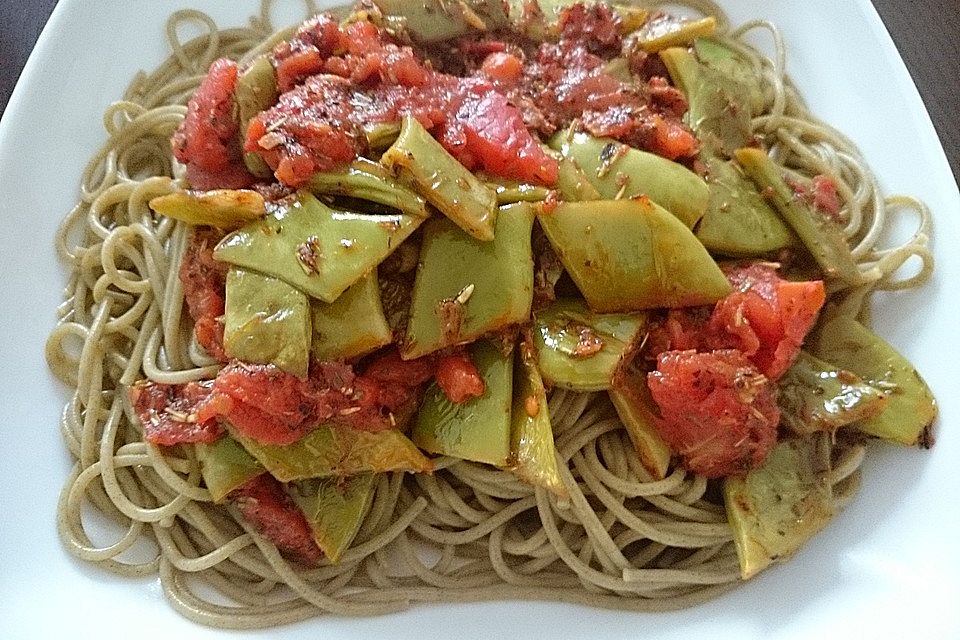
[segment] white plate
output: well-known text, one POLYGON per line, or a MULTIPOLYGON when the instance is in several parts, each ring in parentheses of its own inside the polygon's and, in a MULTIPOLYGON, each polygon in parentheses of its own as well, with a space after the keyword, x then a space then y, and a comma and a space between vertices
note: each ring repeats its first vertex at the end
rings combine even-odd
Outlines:
MULTIPOLYGON (((903 192, 920 196, 935 210, 937 274, 922 290, 888 296, 877 309, 878 329, 918 365, 941 402, 939 441, 929 453, 878 446, 871 449, 861 493, 847 510, 792 561, 767 572, 724 597, 692 610, 656 615, 634 615, 547 603, 506 602, 448 606, 420 606, 407 613, 372 619, 320 619, 269 633, 270 637, 403 638, 589 637, 594 638, 935 638, 960 637, 960 394, 956 394, 960 377, 960 256, 954 248, 959 239, 960 197, 934 129, 895 48, 868 0, 788 2, 727 1, 735 25, 755 16, 771 19, 782 27, 789 49, 789 69, 817 113, 849 134, 866 153, 888 193, 903 192)), ((69 464, 56 424, 65 392, 46 370, 42 349, 60 299, 64 271, 53 251, 54 228, 76 200, 81 168, 102 140, 101 114, 139 68, 153 68, 165 55, 163 24, 175 3, 120 0, 61 0, 26 68, 0 125, 0 257, 6 274, 0 281, 0 356, 3 397, 0 419, 0 638, 43 638, 61 636, 112 638, 209 638, 233 635, 198 627, 176 615, 167 605, 155 579, 121 579, 72 559, 63 549, 55 533, 55 504, 69 464)), ((198 3, 222 25, 238 24, 257 9, 255 0, 205 0, 198 3)))

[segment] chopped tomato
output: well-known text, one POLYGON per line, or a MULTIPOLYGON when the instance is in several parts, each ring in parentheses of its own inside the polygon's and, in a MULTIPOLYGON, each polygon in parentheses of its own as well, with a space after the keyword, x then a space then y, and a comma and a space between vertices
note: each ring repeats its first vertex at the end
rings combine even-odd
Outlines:
POLYGON ((139 381, 128 389, 131 404, 144 429, 144 439, 150 443, 165 446, 171 446, 184 443, 211 443, 220 438, 223 433, 222 427, 216 422, 200 422, 196 411, 208 400, 213 386, 208 382, 193 382, 177 385, 168 385, 145 381, 139 381))
POLYGON ((288 91, 308 77, 322 71, 325 58, 340 46, 340 32, 338 22, 327 14, 322 14, 308 20, 300 26, 294 36, 289 40, 280 42, 274 49, 272 56, 277 75, 277 85, 281 91, 288 91))
POLYGON ((187 178, 194 188, 202 190, 221 188, 243 188, 253 183, 254 179, 243 164, 237 139, 238 125, 234 111, 234 93, 238 72, 236 63, 227 59, 219 59, 212 64, 207 75, 189 101, 187 115, 175 133, 172 141, 174 153, 177 159, 186 164, 187 178))
POLYGON ((254 528, 257 532, 277 547, 280 552, 308 566, 316 566, 324 555, 317 545, 303 513, 284 490, 282 485, 269 474, 265 473, 252 479, 237 489, 231 497, 241 514, 254 528))
POLYGON ((458 350, 457 352, 441 357, 437 365, 436 380, 437 384, 450 401, 457 404, 482 396, 486 388, 485 383, 481 375, 465 350, 458 350))
POLYGON ((825 289, 822 281, 791 282, 779 278, 774 267, 766 263, 727 265, 724 270, 735 291, 715 304, 712 310, 705 308, 673 309, 651 334, 649 351, 655 356, 665 350, 698 350, 735 349, 747 356, 762 373, 772 380, 778 380, 793 363, 825 300, 825 289))
POLYGON ((210 398, 197 409, 197 422, 204 423, 223 418, 242 434, 264 444, 286 445, 295 442, 321 424, 333 424, 365 431, 379 431, 396 427, 395 413, 407 411, 420 386, 434 375, 435 363, 429 358, 403 362, 393 350, 386 355, 376 358, 362 375, 357 375, 350 365, 337 362, 316 362, 312 364, 309 377, 302 379, 269 365, 234 362, 223 368, 213 382, 210 398))
POLYGON ((520 112, 509 104, 502 94, 490 90, 477 100, 467 100, 457 115, 465 132, 467 147, 486 171, 505 178, 551 185, 556 182, 559 169, 559 162, 544 151, 540 144, 527 130, 520 112))
POLYGON ((740 353, 734 350, 721 350, 708 353, 689 351, 669 351, 659 355, 657 369, 648 375, 648 386, 664 420, 653 423, 664 439, 681 458, 688 469, 709 478, 715 478, 744 473, 760 465, 776 441, 779 413, 773 384, 740 353))
POLYGON ((222 321, 225 305, 225 282, 228 265, 213 258, 213 249, 222 237, 222 232, 203 227, 195 227, 183 258, 179 274, 189 312, 195 323, 194 331, 198 342, 211 357, 223 362, 227 360, 223 345, 224 326, 222 321))
POLYGON ((602 3, 588 4, 578 2, 563 9, 560 14, 558 23, 561 33, 561 40, 588 44, 595 52, 615 55, 620 52, 622 38, 621 33, 621 18, 607 5, 602 3))
POLYGON ((522 61, 515 55, 501 51, 497 51, 487 56, 484 60, 481 66, 481 70, 487 77, 496 82, 513 83, 519 80, 522 75, 523 69, 522 61))
POLYGON ((680 121, 676 119, 667 119, 659 115, 655 115, 650 118, 655 131, 654 143, 650 146, 650 150, 668 159, 673 160, 684 157, 693 157, 699 149, 699 144, 693 133, 680 121))
POLYGON ((835 181, 831 177, 824 175, 818 175, 813 178, 813 202, 816 209, 827 214, 835 219, 839 218, 841 205, 835 181))
POLYGON ((332 423, 370 431, 382 430, 391 427, 389 420, 381 415, 375 397, 369 397, 364 387, 355 384, 356 377, 349 365, 334 363, 325 363, 312 367, 309 378, 304 380, 282 371, 273 365, 251 364, 234 362, 220 371, 214 381, 210 401, 201 408, 198 417, 202 421, 224 417, 242 434, 264 444, 284 445, 293 443, 321 424, 332 423))
POLYGON ((376 382, 414 386, 420 385, 428 381, 433 377, 436 370, 436 364, 432 357, 425 357, 409 360, 403 360, 396 349, 391 349, 384 354, 379 355, 366 366, 363 376, 376 382))
POLYGON ((793 282, 780 279, 771 265, 755 263, 750 265, 737 265, 726 269, 727 277, 736 290, 717 304, 709 323, 709 329, 713 335, 713 348, 730 347, 740 349, 765 375, 774 380, 779 379, 791 365, 799 352, 806 335, 813 326, 826 297, 823 281, 793 282))

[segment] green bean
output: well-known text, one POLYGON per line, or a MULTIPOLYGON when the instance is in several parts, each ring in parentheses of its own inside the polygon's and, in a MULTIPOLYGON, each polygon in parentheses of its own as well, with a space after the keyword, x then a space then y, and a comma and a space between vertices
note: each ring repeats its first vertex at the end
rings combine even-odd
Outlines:
POLYGON ((623 424, 644 468, 649 472, 654 480, 661 480, 666 477, 672 455, 672 450, 659 434, 656 425, 657 421, 662 419, 657 414, 656 406, 649 391, 646 372, 635 368, 630 362, 619 366, 613 378, 612 385, 608 392, 610 398, 623 424))
POLYGON ((425 199, 407 187, 398 183, 382 165, 364 158, 360 158, 340 169, 314 174, 305 187, 316 195, 340 195, 370 201, 396 209, 403 213, 421 217, 429 216, 425 199))
POLYGON ((372 271, 350 287, 331 304, 313 299, 311 306, 313 336, 310 351, 317 361, 345 360, 364 355, 392 342, 393 334, 384 314, 376 271, 372 271))
POLYGON ((314 479, 288 484, 288 492, 305 516, 315 541, 324 554, 331 562, 336 563, 355 538, 372 503, 376 475, 367 473, 344 479, 314 479))
POLYGON ((637 32, 635 44, 647 53, 656 53, 668 48, 686 45, 698 38, 712 35, 716 31, 717 23, 715 16, 707 16, 701 19, 677 22, 671 19, 661 21, 655 20, 650 20, 637 32))
POLYGON ((729 158, 737 149, 750 145, 753 140, 750 107, 744 103, 744 89, 734 80, 720 72, 701 64, 687 48, 674 47, 661 51, 660 56, 667 67, 674 82, 686 94, 689 104, 687 117, 691 127, 697 134, 708 154, 719 151, 729 158))
POLYGON ((482 179, 486 186, 495 192, 498 205, 502 206, 522 202, 537 202, 545 200, 551 191, 547 187, 484 175, 482 179))
POLYGON ((226 297, 224 319, 224 350, 229 357, 252 363, 270 364, 301 378, 307 375, 311 329, 310 311, 307 296, 299 290, 277 278, 233 266, 226 276, 226 297))
POLYGON ((321 425, 293 444, 287 445, 273 445, 263 444, 242 435, 228 425, 230 434, 279 481, 288 482, 313 478, 341 478, 366 473, 375 473, 392 471, 431 472, 434 466, 403 433, 394 429, 376 432, 361 431, 340 426, 321 425))
POLYGON ((708 170, 707 181, 710 191, 710 199, 706 212, 696 228, 696 236, 710 252, 736 257, 754 257, 766 255, 786 247, 798 244, 797 239, 778 214, 760 194, 752 181, 746 177, 735 162, 725 160, 716 156, 702 155, 701 158, 708 170))
POLYGON ((431 453, 504 467, 510 458, 511 408, 513 385, 512 352, 505 355, 489 342, 482 340, 469 346, 471 359, 484 380, 485 390, 482 396, 457 404, 450 401, 436 383, 428 389, 411 434, 412 441, 422 449, 431 453))
POLYGON ((294 204, 279 208, 261 220, 247 225, 224 238, 214 250, 214 257, 219 260, 274 276, 310 295, 326 302, 332 302, 350 286, 369 273, 390 254, 423 222, 424 218, 403 214, 363 214, 332 210, 306 191, 300 191, 294 204))
POLYGON ((205 225, 227 230, 232 230, 266 215, 266 208, 264 198, 254 190, 216 190, 203 192, 180 190, 152 198, 149 202, 149 207, 156 213, 194 225, 205 225))
POLYGON ((509 22, 505 4, 500 0, 374 0, 374 2, 387 19, 402 25, 414 41, 425 43, 441 42, 472 33, 491 31, 507 26, 509 22))
POLYGON ((840 369, 801 350, 797 359, 779 382, 778 402, 781 409, 781 424, 795 433, 802 435, 821 430, 833 434, 838 429, 852 423, 875 416, 883 411, 887 403, 887 392, 879 385, 862 379, 850 371, 840 369))
POLYGON ((228 495, 251 479, 265 472, 264 467, 255 459, 235 440, 229 436, 224 435, 215 442, 210 444, 198 443, 194 445, 200 462, 202 478, 215 503, 222 502, 228 495))
POLYGON ((674 214, 691 229, 704 214, 709 200, 709 189, 701 178, 681 165, 656 155, 635 149, 609 138, 597 138, 581 132, 572 134, 568 131, 559 133, 550 140, 550 146, 575 161, 604 199, 618 199, 644 195, 674 214))
POLYGON ((810 206, 800 200, 782 178, 782 169, 773 162, 762 149, 744 148, 736 151, 735 155, 737 160, 765 197, 769 198, 785 221, 799 237, 826 276, 839 279, 848 285, 854 286, 863 282, 863 278, 838 225, 827 218, 812 210, 810 206))
POLYGON ((576 203, 561 203, 552 211, 542 211, 537 215, 540 224, 566 269, 592 309, 597 312, 626 312, 659 307, 678 307, 713 303, 729 293, 730 287, 724 275, 703 246, 686 226, 670 213, 645 198, 628 200, 610 200, 576 203))
POLYGON ((489 241, 493 239, 497 212, 496 194, 447 152, 413 116, 404 116, 400 135, 394 143, 382 156, 381 162, 466 232, 481 240, 489 241))
MULTIPOLYGON (((237 107, 241 145, 248 127, 249 121, 260 112, 270 108, 277 102, 278 96, 275 71, 268 55, 265 54, 254 59, 238 77, 235 92, 235 99, 237 107)), ((260 155, 248 152, 244 154, 244 161, 249 171, 259 177, 272 177, 273 172, 260 155)))
POLYGON ((544 488, 561 498, 566 498, 569 494, 562 481, 556 461, 555 446, 545 388, 538 368, 531 337, 525 335, 518 346, 513 377, 514 383, 511 423, 510 469, 516 475, 533 486, 544 488))
POLYGON ((931 390, 910 362, 885 341, 854 319, 843 316, 835 316, 819 327, 809 347, 812 353, 835 366, 848 370, 886 391, 886 406, 879 414, 863 418, 856 423, 857 428, 866 434, 909 446, 929 446, 932 442, 932 426, 937 414, 937 405, 931 390))
POLYGON ((491 242, 483 242, 467 234, 447 218, 437 216, 428 221, 425 228, 406 335, 400 347, 404 358, 416 358, 445 347, 470 342, 484 334, 527 321, 530 315, 533 291, 533 265, 531 243, 534 208, 530 203, 519 203, 501 209, 496 225, 496 238, 491 242))
POLYGON ((610 388, 614 373, 624 355, 647 324, 647 315, 642 313, 626 314, 618 313, 602 314, 591 312, 582 301, 567 298, 557 300, 534 314, 533 338, 540 371, 549 385, 581 391, 598 391, 610 388))
POLYGON ((832 519, 834 511, 830 473, 830 443, 828 434, 819 433, 811 436, 783 440, 771 451, 763 465, 743 476, 730 476, 723 481, 723 494, 728 518, 733 531, 743 579, 748 579, 777 560, 787 558, 832 519))
POLYGON ((753 67, 749 61, 740 54, 724 44, 712 38, 699 38, 694 41, 694 50, 700 62, 704 65, 722 74, 728 78, 736 82, 740 89, 739 95, 750 108, 751 115, 755 116, 761 113, 765 104, 761 81, 762 75, 753 67))

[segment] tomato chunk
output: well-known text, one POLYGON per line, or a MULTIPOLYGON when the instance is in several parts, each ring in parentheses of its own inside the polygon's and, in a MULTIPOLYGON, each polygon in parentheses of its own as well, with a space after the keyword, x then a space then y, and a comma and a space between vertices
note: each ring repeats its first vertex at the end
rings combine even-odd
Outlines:
POLYGON ((474 364, 464 349, 442 357, 438 363, 436 377, 437 384, 450 401, 456 404, 460 404, 474 398, 482 396, 486 389, 485 382, 474 364))
POLYGON ((250 480, 235 491, 231 497, 241 514, 254 528, 258 533, 276 546, 281 553, 309 566, 317 566, 324 555, 317 545, 304 515, 285 491, 280 483, 269 474, 265 473, 250 480))
POLYGON ((651 335, 651 353, 655 356, 665 350, 696 350, 735 349, 743 353, 764 375, 773 380, 779 379, 793 363, 807 334, 813 326, 826 298, 823 281, 790 282, 779 278, 774 267, 767 263, 726 265, 724 270, 735 291, 715 304, 714 308, 672 309, 651 335))
POLYGON ((716 478, 743 473, 760 465, 776 441, 779 413, 774 388, 769 379, 758 371, 742 354, 734 350, 722 350, 706 353, 691 351, 669 351, 659 355, 657 369, 648 375, 648 386, 664 420, 654 423, 663 438, 682 459, 687 469, 710 478, 716 478))
POLYGON ((791 365, 799 352, 805 337, 813 326, 826 298, 823 281, 792 282, 780 279, 771 265, 756 263, 751 265, 738 265, 725 270, 728 278, 736 291, 717 303, 709 324, 713 348, 738 348, 766 375, 773 380, 779 379, 791 365))
POLYGON ((204 190, 219 188, 241 188, 251 185, 254 179, 243 164, 237 139, 238 123, 234 114, 234 94, 238 73, 236 62, 224 58, 215 61, 199 87, 189 101, 187 115, 175 133, 172 143, 175 157, 186 165, 188 179, 194 188, 204 190))
POLYGON ((131 404, 143 427, 145 440, 155 445, 170 446, 186 443, 211 443, 220 438, 225 430, 215 421, 202 422, 198 419, 197 412, 208 400, 212 390, 212 384, 208 382, 192 382, 185 384, 173 385, 159 384, 147 381, 139 381, 130 387, 129 394, 131 404))

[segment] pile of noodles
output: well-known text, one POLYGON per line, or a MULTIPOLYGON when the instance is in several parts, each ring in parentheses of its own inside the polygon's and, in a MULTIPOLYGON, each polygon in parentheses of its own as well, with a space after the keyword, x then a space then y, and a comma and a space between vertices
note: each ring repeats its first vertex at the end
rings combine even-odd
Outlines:
MULTIPOLYGON (((126 385, 145 377, 162 384, 215 377, 219 366, 197 347, 185 312, 178 268, 190 230, 185 224, 151 214, 147 201, 176 187, 165 176, 179 177, 170 152, 170 137, 187 111, 184 105, 214 59, 224 56, 248 61, 291 32, 274 33, 266 3, 247 28, 219 30, 210 18, 196 11, 177 11, 166 26, 173 53, 153 74, 141 73, 103 116, 109 138, 83 171, 80 201, 64 220, 56 240, 59 254, 72 267, 57 325, 47 344, 48 365, 74 392, 61 417, 62 436, 76 462, 59 501, 59 533, 72 554, 123 575, 158 574, 168 599, 180 613, 203 624, 235 628, 269 627, 322 614, 367 615, 404 609, 417 602, 538 599, 642 611, 682 608, 715 596, 739 581, 738 561, 723 507, 704 498, 708 481, 677 468, 657 482, 645 471, 605 394, 553 391, 549 406, 563 480, 571 495, 565 503, 499 469, 449 458, 438 458, 434 475, 380 474, 371 508, 353 545, 340 562, 307 569, 287 561, 229 507, 214 505, 201 483, 199 464, 190 446, 167 451, 146 443, 127 399, 126 385), (91 507, 119 522, 123 532, 106 547, 92 543, 80 511, 91 507), (177 28, 188 22, 204 24, 205 36, 180 43, 177 28), (130 561, 132 546, 153 550, 148 562, 130 561)), ((763 80, 767 107, 752 125, 778 162, 803 175, 828 174, 836 179, 844 206, 845 232, 870 289, 912 287, 925 279, 933 262, 928 248, 929 216, 923 204, 904 197, 884 198, 856 148, 844 136, 812 116, 784 73, 784 46, 774 25, 754 21, 732 31, 718 6, 698 1, 691 8, 719 16, 723 40, 747 56, 763 80), (906 210, 920 221, 914 237, 898 247, 876 246, 888 219, 906 210), (769 60, 742 42, 745 33, 760 29, 771 34, 776 53, 769 60), (913 255, 920 267, 912 277, 896 279, 895 272, 913 255)), ((834 450, 833 482, 838 507, 855 492, 864 447, 849 444, 834 450)), ((860 314, 862 296, 855 296, 847 311, 860 314)))

